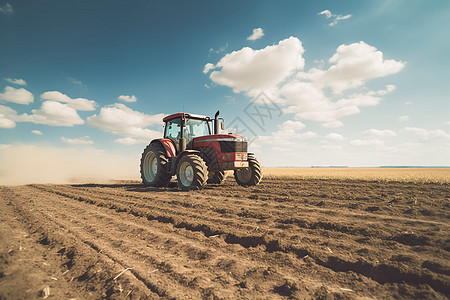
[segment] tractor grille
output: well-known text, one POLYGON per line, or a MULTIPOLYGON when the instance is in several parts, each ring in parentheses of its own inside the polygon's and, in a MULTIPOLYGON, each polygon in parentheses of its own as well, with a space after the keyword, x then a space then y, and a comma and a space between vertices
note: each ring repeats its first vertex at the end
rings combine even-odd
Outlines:
POLYGON ((247 142, 245 141, 219 141, 220 146, 221 150, 222 153, 239 152, 247 152, 247 142))

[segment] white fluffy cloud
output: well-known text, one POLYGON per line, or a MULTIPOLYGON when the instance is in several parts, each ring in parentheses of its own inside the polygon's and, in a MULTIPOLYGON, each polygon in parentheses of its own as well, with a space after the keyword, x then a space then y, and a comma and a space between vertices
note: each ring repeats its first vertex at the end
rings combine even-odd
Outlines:
POLYGON ((41 109, 32 110, 32 115, 25 114, 18 116, 17 121, 22 122, 30 122, 38 124, 43 124, 51 126, 63 126, 72 127, 75 125, 79 125, 84 124, 84 120, 80 118, 76 110, 68 106, 68 105, 57 102, 51 101, 46 101, 42 103, 41 109))
POLYGON ((9 107, 1 105, 0 106, 0 128, 6 129, 10 129, 15 127, 16 125, 15 121, 17 118, 17 112, 13 109, 9 107))
POLYGON ((285 132, 287 131, 289 132, 294 131, 298 131, 306 127, 302 122, 298 121, 292 121, 290 120, 286 121, 278 126, 280 130, 285 132))
POLYGON ((398 120, 403 122, 404 121, 408 121, 410 118, 410 116, 404 115, 405 116, 400 116, 399 115, 398 120))
POLYGON ((16 125, 14 121, 4 117, 4 116, 0 114, 0 128, 6 129, 10 129, 15 127, 16 125))
POLYGON ((37 130, 32 130, 31 132, 34 134, 38 135, 42 135, 43 133, 41 131, 37 130))
POLYGON ((331 133, 327 134, 324 138, 328 140, 341 141, 345 139, 341 134, 335 133, 331 133))
POLYGON ((69 144, 83 145, 92 144, 94 143, 90 138, 89 136, 82 136, 84 137, 75 138, 71 138, 61 137, 61 141, 62 141, 69 144))
POLYGON ((6 85, 4 93, 0 93, 0 100, 8 102, 11 102, 19 104, 23 104, 27 105, 33 102, 34 101, 34 97, 32 93, 27 90, 23 88, 16 89, 12 87, 6 85))
POLYGON ((363 132, 365 133, 365 134, 372 137, 377 137, 381 138, 386 137, 393 137, 397 136, 396 132, 392 130, 382 130, 374 129, 370 129, 363 132))
MULTIPOLYGON (((281 41, 277 45, 268 46, 260 50, 255 50, 249 47, 245 47, 240 50, 227 54, 214 66, 214 70, 210 75, 211 80, 220 85, 224 85, 233 88, 234 93, 247 92, 252 95, 255 96, 262 91, 268 91, 274 88, 294 72, 303 69, 304 65, 304 60, 302 56, 304 52, 301 41, 295 37, 291 37, 281 41)), ((213 68, 209 66, 208 71, 213 68)))
POLYGON ((396 86, 389 84, 384 89, 373 91, 365 88, 366 82, 372 79, 387 76, 398 72, 404 68, 404 62, 383 58, 383 53, 374 47, 362 42, 346 45, 340 45, 328 61, 329 65, 324 65, 304 71, 303 47, 300 41, 293 36, 274 45, 258 50, 245 47, 240 50, 227 54, 215 65, 210 63, 205 66, 205 74, 214 69, 210 76, 211 80, 217 84, 231 87, 235 93, 244 92, 251 96, 256 96, 260 90, 268 93, 272 99, 282 106, 282 111, 287 114, 294 114, 296 119, 317 121, 327 128, 335 128, 343 125, 341 118, 359 113, 362 107, 378 105, 382 101, 382 97, 394 91, 396 86))
POLYGON ((285 103, 289 105, 287 108, 283 109, 283 113, 290 113, 295 114, 296 118, 311 120, 322 122, 332 122, 343 116, 359 113, 359 108, 355 105, 350 103, 334 102, 327 98, 322 90, 313 84, 308 82, 292 81, 282 87, 279 92, 283 99, 287 99, 285 103))
POLYGON ((330 26, 334 26, 336 25, 338 21, 343 20, 349 19, 352 15, 351 14, 345 15, 338 15, 332 14, 330 10, 325 10, 323 11, 318 13, 318 15, 325 15, 327 19, 334 18, 334 19, 331 23, 327 24, 330 26))
MULTIPOLYGON (((9 107, 0 105, 0 128, 14 128, 16 122, 30 122, 38 124, 43 124, 51 126, 71 126, 84 124, 84 120, 81 119, 76 110, 93 110, 96 102, 81 98, 73 99, 57 91, 47 92, 41 95, 42 99, 52 100, 43 102, 40 109, 34 109, 31 114, 24 114, 18 115, 16 111, 9 107), (65 102, 65 104, 58 102, 65 102)), ((30 92, 23 88, 17 89, 7 86, 4 93, 0 93, 0 100, 22 104, 28 104, 34 102, 34 97, 30 92)))
POLYGON ((127 102, 136 102, 137 100, 137 99, 135 95, 128 96, 130 95, 120 95, 118 98, 118 100, 121 100, 127 102))
POLYGON ((413 127, 405 127, 404 130, 405 132, 410 133, 418 137, 423 140, 438 139, 450 139, 450 134, 447 133, 443 130, 439 129, 429 130, 421 128, 413 127))
POLYGON ((342 117, 359 113, 361 107, 378 105, 383 96, 395 90, 395 85, 386 85, 385 90, 360 92, 343 96, 343 92, 362 87, 370 79, 387 76, 398 72, 404 67, 405 63, 392 60, 385 60, 381 51, 363 42, 347 45, 342 45, 337 48, 336 53, 328 60, 331 65, 328 69, 313 68, 307 72, 299 72, 296 77, 283 85, 279 90, 279 94, 288 107, 282 110, 286 113, 294 113, 297 119, 306 119, 323 122, 325 127, 343 125, 337 122, 342 117), (333 94, 329 95, 325 92, 328 87, 332 89, 333 94))
POLYGON ((348 90, 363 86, 367 80, 386 76, 397 73, 403 69, 406 63, 400 61, 396 61, 392 59, 384 59, 382 52, 362 41, 348 45, 343 44, 338 47, 335 54, 328 60, 331 65, 327 70, 313 68, 308 73, 300 74, 300 78, 308 79, 315 83, 318 87, 330 87, 336 95, 348 90))
POLYGON ((22 79, 15 79, 9 78, 5 78, 5 80, 13 84, 25 86, 26 85, 26 81, 22 79))
POLYGON ((252 30, 254 31, 253 32, 251 36, 247 37, 247 40, 255 40, 259 39, 264 36, 264 33, 262 28, 256 28, 252 30))
POLYGON ((206 74, 211 70, 215 68, 214 64, 210 63, 207 63, 204 68, 203 73, 206 74))
POLYGON ((14 109, 6 106, 0 105, 0 128, 14 128, 16 122, 29 122, 37 124, 42 124, 52 126, 66 126, 71 127, 75 125, 79 125, 84 124, 84 120, 77 114, 77 111, 62 103, 50 101, 46 101, 42 103, 41 108, 32 110, 32 114, 24 114, 18 115, 14 109))
POLYGON ((323 10, 323 11, 318 13, 318 15, 324 15, 328 18, 331 18, 333 15, 330 10, 323 10))
POLYGON ((71 127, 75 125, 79 125, 84 124, 83 118, 81 119, 76 110, 62 103, 50 101, 45 101, 42 105, 40 109, 33 109, 31 115, 27 114, 18 115, 14 109, 0 104, 0 128, 13 128, 16 126, 16 122, 29 122, 37 124, 42 124, 52 126, 66 126, 71 127))
POLYGON ((67 103, 67 106, 76 110, 85 111, 90 111, 95 110, 96 105, 96 101, 90 100, 83 98, 77 98, 73 99, 66 95, 58 91, 49 91, 44 93, 39 97, 44 100, 49 100, 59 102, 67 103))
POLYGON ((285 100, 283 103, 288 106, 283 109, 283 113, 294 114, 297 119, 302 119, 311 120, 319 122, 323 122, 323 126, 329 128, 335 128, 344 125, 338 119, 342 117, 359 113, 361 107, 378 105, 382 98, 373 95, 373 92, 352 94, 347 97, 338 99, 327 97, 322 89, 309 82, 291 81, 283 86, 279 91, 280 98, 285 100))
POLYGON ((141 143, 145 143, 162 135, 160 131, 151 130, 145 127, 161 124, 162 126, 162 120, 165 114, 148 115, 131 109, 123 104, 117 103, 112 105, 101 108, 100 113, 87 118, 87 123, 89 126, 97 128, 103 131, 112 133, 116 135, 122 136, 129 139, 120 139, 115 141, 118 143, 126 144, 141 143))

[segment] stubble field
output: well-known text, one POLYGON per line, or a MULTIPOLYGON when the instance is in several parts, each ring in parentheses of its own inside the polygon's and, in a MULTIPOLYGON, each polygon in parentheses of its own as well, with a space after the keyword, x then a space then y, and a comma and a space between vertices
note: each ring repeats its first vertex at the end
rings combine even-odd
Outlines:
POLYGON ((183 192, 174 187, 160 188, 145 187, 134 181, 103 184, 0 186, 0 299, 66 298, 89 299, 107 298, 116 299, 162 298, 177 299, 309 299, 356 299, 415 298, 446 299, 450 292, 449 234, 450 182, 444 179, 388 178, 336 176, 332 178, 313 177, 302 174, 271 173, 266 169, 267 175, 259 186, 247 188, 239 187, 230 176, 223 185, 209 185, 201 191, 183 192))

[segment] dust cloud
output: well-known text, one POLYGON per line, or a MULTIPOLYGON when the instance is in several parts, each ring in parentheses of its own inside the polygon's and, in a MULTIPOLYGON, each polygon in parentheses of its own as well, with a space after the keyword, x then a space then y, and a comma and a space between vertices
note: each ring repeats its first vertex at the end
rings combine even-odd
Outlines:
POLYGON ((139 180, 139 154, 133 155, 114 155, 104 151, 91 148, 76 149, 72 148, 58 148, 50 146, 46 147, 30 145, 20 145, 16 146, 12 145, 0 149, 0 185, 16 185, 36 183, 105 183, 114 180, 139 180))

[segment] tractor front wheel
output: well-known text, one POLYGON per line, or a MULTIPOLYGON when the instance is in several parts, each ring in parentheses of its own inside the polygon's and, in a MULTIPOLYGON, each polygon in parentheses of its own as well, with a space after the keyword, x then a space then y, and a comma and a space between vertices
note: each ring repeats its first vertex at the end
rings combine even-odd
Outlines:
POLYGON ((177 168, 177 179, 178 187, 183 190, 191 190, 200 189, 206 184, 208 177, 208 173, 206 164, 200 156, 193 154, 187 154, 180 159, 177 168))
POLYGON ((234 173, 235 179, 238 184, 242 186, 253 186, 259 184, 262 178, 262 173, 261 169, 260 164, 254 157, 250 156, 248 158, 249 167, 244 169, 238 169, 234 171, 234 173))

